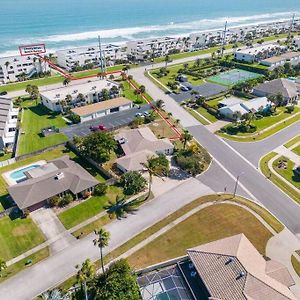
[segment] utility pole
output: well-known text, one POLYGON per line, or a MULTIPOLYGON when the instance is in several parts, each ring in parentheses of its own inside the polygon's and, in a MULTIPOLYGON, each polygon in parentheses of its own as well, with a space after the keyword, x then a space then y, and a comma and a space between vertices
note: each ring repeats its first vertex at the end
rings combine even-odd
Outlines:
POLYGON ((290 40, 291 31, 292 31, 294 24, 295 16, 295 12, 292 17, 292 20, 289 28, 288 35, 288 40, 290 40))
POLYGON ((100 36, 98 36, 98 40, 99 52, 99 58, 100 66, 101 74, 104 74, 106 71, 106 64, 105 53, 103 56, 102 47, 101 40, 100 36))
POLYGON ((225 23, 223 35, 222 47, 221 52, 221 56, 223 56, 225 44, 226 42, 227 25, 227 20, 225 23))

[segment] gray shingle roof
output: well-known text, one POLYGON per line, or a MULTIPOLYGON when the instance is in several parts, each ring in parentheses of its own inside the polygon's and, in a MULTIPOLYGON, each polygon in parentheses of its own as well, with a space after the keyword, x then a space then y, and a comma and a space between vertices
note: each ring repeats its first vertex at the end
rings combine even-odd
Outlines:
POLYGON ((262 92, 272 95, 276 95, 276 94, 280 93, 286 98, 293 98, 299 95, 300 87, 299 85, 290 80, 283 78, 279 78, 281 79, 275 79, 271 81, 263 83, 259 85, 254 88, 254 94, 256 92, 255 91, 262 92))
POLYGON ((60 158, 49 162, 50 168, 46 165, 40 168, 35 169, 27 173, 33 178, 30 178, 25 181, 12 186, 8 188, 9 193, 20 209, 24 209, 41 202, 56 195, 65 191, 71 191, 74 195, 98 184, 99 182, 83 168, 68 157, 70 156, 64 156, 60 158), (58 179, 57 174, 62 173, 62 178, 58 179), (54 164, 56 168, 52 168, 54 164))

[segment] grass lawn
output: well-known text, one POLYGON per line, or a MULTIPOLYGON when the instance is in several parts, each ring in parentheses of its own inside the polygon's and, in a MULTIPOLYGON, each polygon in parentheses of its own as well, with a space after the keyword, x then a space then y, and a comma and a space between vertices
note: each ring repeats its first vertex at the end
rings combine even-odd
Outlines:
POLYGON ((293 255, 291 257, 291 262, 295 271, 300 278, 300 263, 298 259, 293 255))
MULTIPOLYGON (((148 126, 158 138, 177 138, 177 136, 175 132, 166 121, 161 118, 160 118, 158 119, 157 119, 153 122, 148 125, 148 126)), ((172 123, 173 123, 171 119, 168 120, 172 123)))
POLYGON ((208 122, 202 117, 192 109, 188 108, 186 108, 189 113, 202 124, 205 125, 209 125, 210 123, 208 122))
POLYGON ((195 110, 199 113, 212 123, 216 122, 217 121, 219 120, 213 115, 208 112, 205 108, 201 107, 199 107, 199 108, 195 110))
POLYGON ((57 144, 67 141, 68 139, 64 134, 60 133, 54 134, 50 136, 44 137, 41 136, 41 129, 50 126, 54 126, 60 128, 67 126, 65 121, 60 114, 56 114, 50 111, 46 108, 40 104, 36 105, 35 105, 24 108, 22 121, 21 126, 21 132, 20 139, 18 145, 17 155, 21 155, 36 151, 57 144))
POLYGON ((291 147, 295 144, 299 142, 300 142, 300 135, 296 137, 291 140, 285 144, 283 145, 287 148, 290 148, 291 147))
POLYGON ((42 86, 47 85, 54 84, 58 83, 63 82, 64 78, 60 75, 54 75, 54 76, 43 78, 21 82, 8 84, 6 85, 0 86, 0 92, 4 91, 11 92, 13 91, 25 89, 27 85, 31 84, 32 85, 42 86))
POLYGON ((218 131, 218 135, 226 139, 229 139, 234 141, 243 142, 248 142, 262 140, 276 133, 290 125, 300 120, 300 115, 295 115, 297 116, 294 116, 290 119, 279 124, 267 130, 262 133, 255 135, 241 136, 243 135, 230 135, 219 132, 218 131))
POLYGON ((292 150, 292 151, 298 155, 299 157, 300 155, 300 145, 296 147, 292 150))
POLYGON ((0 278, 0 283, 15 275, 19 272, 25 269, 29 268, 33 265, 43 260, 49 256, 49 249, 50 248, 46 247, 29 256, 8 267, 7 268, 7 269, 2 272, 2 276, 0 278), (32 260, 32 262, 30 265, 26 265, 27 260, 32 260))
POLYGON ((103 196, 93 196, 87 200, 58 214, 58 217, 67 230, 96 215, 105 210, 104 207, 110 199, 115 200, 117 194, 122 194, 121 189, 114 186, 110 186, 108 190, 107 194, 103 196))
POLYGON ((10 159, 12 157, 12 153, 7 153, 2 156, 0 156, 0 161, 4 161, 10 159))
POLYGON ((18 218, 13 220, 6 216, 0 219, 0 257, 4 259, 4 260, 8 260, 21 254, 40 244, 44 242, 45 240, 42 234, 34 223, 30 217, 23 219, 18 218))
POLYGON ((240 233, 244 233, 261 254, 265 254, 265 248, 268 241, 272 235, 251 213, 240 207, 228 204, 222 204, 205 208, 174 227, 141 249, 136 252, 128 258, 129 263, 135 268, 139 268, 147 266, 186 254, 186 249, 240 233))
POLYGON ((291 183, 292 184, 299 189, 299 193, 300 191, 300 176, 294 173, 293 170, 295 163, 283 156, 282 156, 273 162, 273 167, 276 172, 291 183), (284 160, 287 161, 287 169, 283 169, 278 167, 278 163, 280 160, 284 160))
POLYGON ((267 177, 284 192, 291 198, 300 204, 300 193, 298 193, 283 181, 274 173, 272 173, 268 166, 268 161, 270 160, 278 154, 274 152, 271 152, 261 159, 260 164, 260 169, 265 176, 267 177))

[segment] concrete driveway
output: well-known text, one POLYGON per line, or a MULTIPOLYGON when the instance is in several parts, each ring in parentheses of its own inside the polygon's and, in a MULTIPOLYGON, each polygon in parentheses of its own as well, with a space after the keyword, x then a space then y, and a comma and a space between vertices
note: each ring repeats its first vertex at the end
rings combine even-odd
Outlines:
POLYGON ((45 208, 34 211, 30 215, 31 217, 43 233, 48 241, 51 242, 53 239, 53 243, 50 243, 50 251, 52 255, 68 247, 71 243, 75 242, 75 238, 68 232, 57 217, 55 213, 49 208, 45 208))

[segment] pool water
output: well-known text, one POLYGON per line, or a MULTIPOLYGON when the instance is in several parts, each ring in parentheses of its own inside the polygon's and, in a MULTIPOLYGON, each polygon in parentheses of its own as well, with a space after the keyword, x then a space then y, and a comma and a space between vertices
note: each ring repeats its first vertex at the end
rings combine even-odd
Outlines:
POLYGON ((26 172, 33 169, 40 167, 40 165, 36 164, 35 164, 24 168, 20 169, 9 174, 9 177, 15 181, 18 182, 22 181, 27 178, 25 174, 25 172, 26 172))

